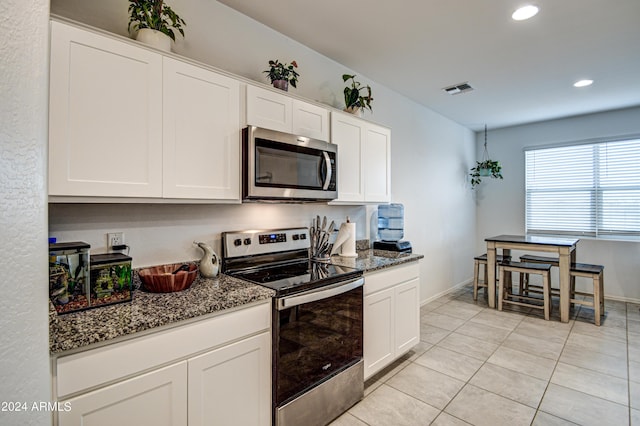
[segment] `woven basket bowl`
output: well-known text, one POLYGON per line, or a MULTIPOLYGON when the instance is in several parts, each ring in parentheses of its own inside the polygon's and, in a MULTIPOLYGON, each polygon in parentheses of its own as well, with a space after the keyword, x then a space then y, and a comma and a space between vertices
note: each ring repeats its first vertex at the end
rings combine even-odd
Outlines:
POLYGON ((174 274, 174 272, 184 264, 178 263, 176 264, 170 264, 140 269, 139 274, 140 278, 146 290, 150 292, 159 293, 165 293, 181 291, 189 288, 197 276, 198 272, 198 268, 196 264, 189 264, 189 271, 180 271, 174 274))

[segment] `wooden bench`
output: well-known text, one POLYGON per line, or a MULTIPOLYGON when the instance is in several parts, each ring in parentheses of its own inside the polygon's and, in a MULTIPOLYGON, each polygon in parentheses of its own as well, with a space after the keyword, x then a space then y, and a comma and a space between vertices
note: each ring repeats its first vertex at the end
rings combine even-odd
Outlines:
POLYGON ((594 310, 594 322, 598 327, 600 324, 601 316, 605 314, 604 303, 604 281, 603 276, 604 266, 591 264, 577 263, 573 263, 570 270, 571 282, 571 302, 585 306, 591 306, 594 310), (581 277, 590 278, 593 282, 593 293, 588 293, 575 291, 575 277, 581 277), (591 301, 584 300, 575 298, 575 295, 592 297, 591 301))
MULTIPOLYGON (((487 258, 487 254, 485 253, 482 255, 474 257, 474 270, 473 293, 473 298, 476 302, 479 288, 480 287, 488 288, 487 258), (483 281, 479 280, 480 265, 484 265, 483 281)), ((505 260, 502 255, 496 255, 496 261, 498 264, 506 260, 510 260, 511 258, 509 255, 505 260)))
POLYGON ((549 320, 552 308, 550 290, 550 275, 551 265, 545 264, 518 262, 503 262, 499 264, 500 277, 498 289, 498 310, 502 312, 504 303, 535 308, 543 310, 545 320, 549 320), (512 273, 517 272, 521 274, 540 274, 542 277, 542 292, 543 296, 542 300, 528 295, 524 295, 520 288, 520 294, 515 294, 507 290, 504 285, 505 277, 508 272, 512 273), (533 302, 543 302, 541 305, 533 302))

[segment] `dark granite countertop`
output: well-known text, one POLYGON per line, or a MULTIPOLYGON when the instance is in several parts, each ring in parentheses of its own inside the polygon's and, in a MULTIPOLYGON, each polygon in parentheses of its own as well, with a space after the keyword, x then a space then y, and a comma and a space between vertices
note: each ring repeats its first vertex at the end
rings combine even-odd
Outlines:
MULTIPOLYGON (((273 290, 222 274, 214 279, 205 279, 198 277, 189 289, 174 293, 151 293, 140 290, 134 290, 132 301, 73 313, 58 315, 50 302, 49 311, 49 337, 50 353, 57 355, 65 352, 76 351, 108 342, 114 339, 128 338, 132 335, 161 327, 169 327, 179 322, 196 319, 201 316, 218 313, 230 309, 269 299, 274 295, 273 290)), ((358 258, 347 258, 339 256, 331 256, 331 262, 337 265, 354 267, 367 272, 374 271, 421 259, 422 255, 401 253, 379 250, 358 250, 358 258)), ((134 271, 134 285, 139 288, 139 279, 134 271)))
MULTIPOLYGON (((189 289, 174 293, 151 293, 140 290, 133 291, 132 301, 58 316, 51 302, 49 314, 49 345, 51 354, 56 354, 108 341, 159 327, 168 326, 178 322, 193 319, 204 315, 217 313, 229 309, 237 308, 251 303, 269 299, 274 295, 275 291, 221 274, 214 279, 197 278, 189 289)), ((134 285, 138 274, 134 273, 134 285)))
POLYGON ((381 250, 372 250, 357 250, 358 258, 349 258, 335 255, 331 257, 331 263, 342 266, 353 267, 361 269, 366 273, 399 265, 404 263, 417 261, 425 257, 419 254, 403 253, 381 250))

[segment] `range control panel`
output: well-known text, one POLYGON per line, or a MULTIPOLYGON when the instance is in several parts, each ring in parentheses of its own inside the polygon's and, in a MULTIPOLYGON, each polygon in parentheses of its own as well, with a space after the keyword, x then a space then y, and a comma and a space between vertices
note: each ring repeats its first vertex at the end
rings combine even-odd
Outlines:
POLYGON ((268 230, 257 230, 226 232, 222 234, 222 243, 224 246, 225 257, 230 258, 234 257, 254 255, 287 251, 291 250, 306 249, 310 248, 309 230, 306 228, 292 228, 290 229, 268 230))

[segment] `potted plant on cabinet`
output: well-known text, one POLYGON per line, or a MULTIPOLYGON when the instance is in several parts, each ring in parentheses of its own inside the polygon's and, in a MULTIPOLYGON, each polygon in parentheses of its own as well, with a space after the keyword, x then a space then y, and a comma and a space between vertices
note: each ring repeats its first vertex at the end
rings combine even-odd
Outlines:
POLYGON ((162 0, 130 0, 129 10, 130 20, 128 27, 129 31, 134 33, 137 29, 136 39, 142 42, 167 51, 171 51, 171 40, 175 41, 175 28, 184 38, 184 31, 182 25, 186 26, 186 22, 181 18, 162 0))
POLYGON ((289 84, 295 88, 297 88, 297 83, 299 75, 295 70, 298 66, 295 60, 290 62, 292 64, 281 63, 277 60, 269 60, 269 69, 264 71, 267 75, 273 86, 284 91, 288 91, 289 84))
POLYGON ((351 85, 344 88, 344 92, 345 106, 344 111, 358 115, 362 115, 363 110, 367 108, 372 111, 371 103, 373 99, 370 85, 363 86, 355 80, 355 75, 343 74, 342 78, 345 83, 349 80, 351 80, 351 85), (366 90, 366 94, 364 97, 361 92, 362 89, 366 90))
POLYGON ((487 146, 487 127, 485 124, 484 135, 484 149, 482 161, 476 161, 476 167, 470 169, 471 183, 473 189, 482 182, 482 177, 489 177, 503 179, 501 172, 501 166, 499 161, 492 161, 489 157, 487 146))

